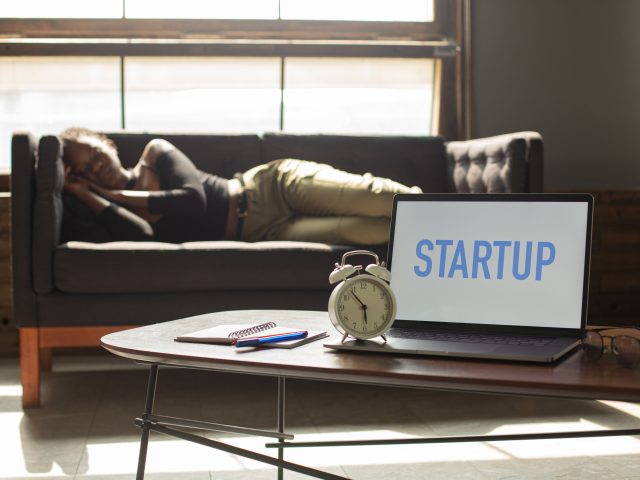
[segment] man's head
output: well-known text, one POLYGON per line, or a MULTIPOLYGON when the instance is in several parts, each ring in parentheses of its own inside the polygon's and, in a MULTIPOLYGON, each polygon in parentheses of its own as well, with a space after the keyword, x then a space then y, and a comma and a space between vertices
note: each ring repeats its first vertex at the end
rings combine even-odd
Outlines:
POLYGON ((111 189, 121 189, 125 187, 128 179, 127 170, 123 168, 113 142, 104 135, 84 128, 73 127, 65 130, 59 135, 63 142, 64 153, 63 158, 64 162, 70 169, 72 174, 85 179, 100 186, 111 189))

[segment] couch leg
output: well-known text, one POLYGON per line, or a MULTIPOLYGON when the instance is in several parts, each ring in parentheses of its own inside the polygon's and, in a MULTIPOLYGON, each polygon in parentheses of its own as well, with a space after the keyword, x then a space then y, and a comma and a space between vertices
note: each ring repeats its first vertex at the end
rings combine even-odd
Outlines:
POLYGON ((24 327, 20 329, 20 361, 22 389, 22 404, 23 408, 40 407, 40 359, 39 332, 37 327, 24 327))
POLYGON ((52 348, 43 347, 39 349, 40 355, 40 361, 39 359, 40 367, 40 371, 45 372, 50 372, 52 368, 52 364, 53 360, 52 355, 52 348))

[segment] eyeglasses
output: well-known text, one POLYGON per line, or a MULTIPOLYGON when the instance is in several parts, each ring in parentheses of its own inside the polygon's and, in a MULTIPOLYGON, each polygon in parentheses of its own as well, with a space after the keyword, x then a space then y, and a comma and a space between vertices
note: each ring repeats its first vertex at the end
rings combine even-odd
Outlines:
POLYGON ((613 353, 616 357, 620 364, 630 367, 637 366, 640 362, 640 328, 604 328, 588 330, 582 344, 582 348, 586 358, 591 361, 595 361, 600 359, 604 353, 613 353))

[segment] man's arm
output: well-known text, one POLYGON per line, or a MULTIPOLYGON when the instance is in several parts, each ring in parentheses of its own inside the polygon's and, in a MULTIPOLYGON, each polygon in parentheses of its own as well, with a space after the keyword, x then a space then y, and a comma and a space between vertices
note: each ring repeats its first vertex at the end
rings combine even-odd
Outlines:
POLYGON ((145 174, 145 170, 151 171, 156 179, 162 179, 163 190, 150 191, 144 190, 110 190, 95 184, 91 185, 92 190, 101 196, 133 210, 145 219, 152 221, 159 219, 162 214, 168 213, 182 215, 196 215, 205 211, 206 207, 206 197, 196 168, 188 157, 170 143, 164 140, 157 139, 151 141, 145 148, 140 160, 134 171, 140 179, 145 174))
POLYGON ((134 213, 111 202, 107 199, 90 190, 88 182, 84 180, 72 177, 67 173, 65 180, 65 190, 72 194, 86 204, 100 222, 107 230, 109 234, 114 241, 122 240, 141 241, 154 239, 154 232, 149 222, 134 213))

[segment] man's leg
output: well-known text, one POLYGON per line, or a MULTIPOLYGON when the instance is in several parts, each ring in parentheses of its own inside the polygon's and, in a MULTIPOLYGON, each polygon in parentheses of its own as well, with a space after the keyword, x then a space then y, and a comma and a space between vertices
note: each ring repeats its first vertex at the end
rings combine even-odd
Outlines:
POLYGON ((271 232, 272 238, 280 240, 303 241, 337 244, 377 245, 386 243, 389 239, 389 233, 390 219, 385 217, 364 217, 344 216, 334 217, 298 217, 280 225, 271 232))
POLYGON ((274 161, 253 168, 243 174, 243 180, 248 203, 247 208, 247 215, 244 220, 240 236, 241 240, 249 242, 274 239, 271 231, 290 218, 291 214, 289 207, 283 200, 277 180, 279 161, 274 161))
POLYGON ((421 193, 419 187, 409 187, 387 178, 376 177, 369 173, 363 175, 348 173, 325 164, 290 159, 281 162, 279 168, 281 179, 282 196, 293 211, 299 215, 321 216, 340 215, 378 217, 391 217, 393 195, 397 193, 421 193))

